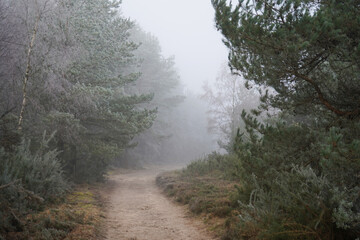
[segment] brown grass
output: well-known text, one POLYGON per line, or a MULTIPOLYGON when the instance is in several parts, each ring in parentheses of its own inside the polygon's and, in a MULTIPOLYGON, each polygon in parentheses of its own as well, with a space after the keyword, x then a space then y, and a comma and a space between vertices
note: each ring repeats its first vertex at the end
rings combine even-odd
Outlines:
POLYGON ((160 174, 156 179, 157 185, 163 189, 166 195, 170 197, 175 201, 181 204, 187 205, 189 209, 194 215, 202 218, 210 230, 220 237, 226 239, 227 232, 232 231, 237 221, 239 213, 237 209, 236 210, 237 203, 233 201, 231 196, 237 191, 235 187, 238 183, 234 181, 225 180, 216 174, 208 174, 199 176, 193 175, 188 175, 184 174, 180 171, 173 171, 160 174))
POLYGON ((99 199, 98 186, 93 187, 87 186, 78 186, 63 199, 59 199, 58 203, 46 206, 43 210, 26 216, 24 220, 25 224, 21 232, 14 232, 8 233, 4 239, 21 240, 29 239, 44 240, 50 239, 53 240, 61 239, 70 240, 76 240, 85 239, 90 240, 101 239, 103 234, 100 230, 103 217, 102 201, 99 199))

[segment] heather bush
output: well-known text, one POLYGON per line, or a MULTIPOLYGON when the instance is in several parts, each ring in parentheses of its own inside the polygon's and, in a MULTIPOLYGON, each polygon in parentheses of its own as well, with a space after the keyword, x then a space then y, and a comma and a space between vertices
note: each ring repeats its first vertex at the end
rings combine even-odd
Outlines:
POLYGON ((0 215, 0 232, 8 231, 21 230, 23 223, 23 216, 42 207, 44 203, 57 200, 63 196, 69 188, 68 182, 64 178, 61 165, 57 158, 58 150, 48 150, 48 144, 51 138, 46 138, 44 133, 44 136, 36 151, 31 151, 31 145, 30 141, 24 140, 17 146, 15 147, 13 152, 6 152, 2 147, 0 150, 0 215))
POLYGON ((261 95, 260 108, 251 112, 256 115, 267 112, 270 117, 271 125, 260 124, 253 115, 242 114, 249 139, 244 139, 244 134, 239 134, 234 145, 234 149, 244 169, 243 187, 239 188, 238 199, 241 203, 241 214, 243 227, 239 227, 240 235, 245 238, 286 239, 355 239, 360 236, 360 197, 359 193, 360 171, 359 153, 360 127, 359 121, 360 117, 359 58, 360 48, 353 48, 359 45, 359 24, 352 25, 360 10, 356 1, 241 1, 211 0, 215 10, 216 27, 224 34, 224 42, 229 50, 229 65, 232 71, 247 80, 247 86, 258 88, 261 95))
POLYGON ((222 178, 230 180, 236 180, 241 179, 243 169, 242 164, 238 159, 236 155, 232 154, 223 155, 216 152, 214 152, 204 157, 190 163, 185 169, 184 174, 188 175, 197 176, 212 173, 213 175, 217 173, 222 178))
POLYGON ((238 220, 231 219, 227 220, 232 227, 227 229, 223 239, 356 239, 360 234, 360 199, 359 195, 360 169, 360 124, 349 122, 329 128, 317 128, 315 124, 301 124, 281 119, 270 125, 259 124, 254 117, 243 114, 244 120, 247 124, 249 138, 245 138, 239 131, 232 153, 223 155, 217 153, 213 153, 188 165, 182 174, 195 179, 199 176, 211 176, 215 178, 228 179, 238 182, 235 193, 230 194, 230 200, 239 213, 238 220))
MULTIPOLYGON (((239 135, 235 147, 235 151, 244 169, 243 187, 239 189, 238 198, 241 211, 241 218, 243 226, 239 228, 246 235, 248 230, 258 229, 258 237, 269 239, 353 239, 360 234, 360 200, 359 195, 360 169, 359 124, 351 124, 352 128, 344 127, 333 127, 328 130, 324 129, 320 130, 305 125, 293 124, 289 125, 283 122, 273 126, 255 126, 261 130, 262 137, 252 136, 252 141, 243 141, 239 135)), ((256 133, 250 131, 251 136, 256 133)))

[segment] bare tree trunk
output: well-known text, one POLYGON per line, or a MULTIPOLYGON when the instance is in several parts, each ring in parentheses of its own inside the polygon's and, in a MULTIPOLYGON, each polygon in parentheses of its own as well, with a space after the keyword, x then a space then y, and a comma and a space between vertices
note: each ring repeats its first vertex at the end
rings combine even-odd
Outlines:
POLYGON ((40 13, 36 18, 31 39, 27 53, 27 57, 26 68, 25 74, 23 82, 23 99, 21 109, 19 116, 18 125, 18 130, 22 130, 23 117, 27 100, 27 84, 29 79, 31 68, 31 56, 35 42, 36 37, 38 29, 38 25, 40 20, 40 13))

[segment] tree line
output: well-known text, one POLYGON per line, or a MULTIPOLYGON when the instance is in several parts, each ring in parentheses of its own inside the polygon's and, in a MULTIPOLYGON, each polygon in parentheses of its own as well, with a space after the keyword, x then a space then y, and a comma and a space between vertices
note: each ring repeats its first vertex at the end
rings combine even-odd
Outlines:
POLYGON ((100 0, 36 0, 16 1, 0 0, 0 7, 0 187, 0 232, 12 231, 22 227, 21 216, 45 202, 61 197, 69 188, 69 183, 74 182, 98 181, 102 179, 109 165, 115 162, 122 163, 125 150, 137 145, 133 138, 153 126, 157 116, 162 116, 160 111, 168 111, 183 99, 179 85, 179 78, 174 66, 174 59, 163 57, 157 39, 120 13, 121 1, 100 0), (159 105, 164 98, 169 99, 167 109, 159 105))
POLYGON ((233 73, 219 82, 227 87, 219 88, 217 95, 211 88, 207 88, 204 96, 214 103, 210 112, 213 125, 226 137, 225 148, 228 152, 224 155, 213 154, 208 156, 206 161, 202 160, 189 166, 187 173, 196 170, 198 174, 216 169, 224 173, 224 178, 238 181, 239 185, 231 200, 236 199, 237 218, 230 217, 224 239, 357 239, 360 235, 360 161, 360 17, 360 6, 358 1, 337 1, 327 0, 315 1, 283 0, 276 1, 270 0, 242 1, 211 0, 215 10, 216 27, 224 36, 224 43, 229 51, 229 70, 233 73), (246 89, 258 89, 259 102, 251 101, 248 106, 255 102, 260 105, 251 110, 237 101, 239 92, 242 96, 247 96, 248 92, 242 92, 246 89), (238 78, 237 82, 245 82, 234 91, 234 78, 238 78), (235 132, 232 124, 236 124, 235 132))

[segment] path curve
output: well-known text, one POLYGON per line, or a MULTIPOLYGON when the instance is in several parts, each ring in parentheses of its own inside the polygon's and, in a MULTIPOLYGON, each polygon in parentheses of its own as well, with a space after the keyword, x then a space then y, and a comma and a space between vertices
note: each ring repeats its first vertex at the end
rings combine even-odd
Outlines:
POLYGON ((107 216, 105 224, 106 228, 106 239, 111 240, 209 240, 215 239, 207 232, 203 223, 195 219, 190 218, 185 207, 177 205, 165 197, 155 183, 156 176, 163 170, 151 168, 151 169, 127 171, 119 171, 111 176, 107 188, 103 190, 103 194, 107 202, 107 216))

